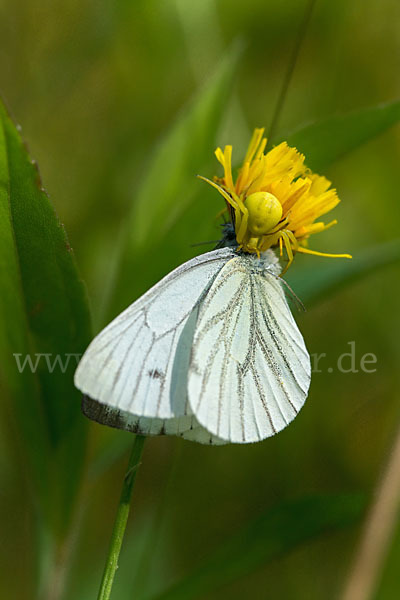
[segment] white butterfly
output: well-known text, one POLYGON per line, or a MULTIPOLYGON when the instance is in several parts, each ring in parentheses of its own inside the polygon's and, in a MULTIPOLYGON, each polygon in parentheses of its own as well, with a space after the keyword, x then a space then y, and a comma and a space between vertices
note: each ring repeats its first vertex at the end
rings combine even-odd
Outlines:
POLYGON ((310 359, 303 340, 288 306, 278 275, 281 269, 272 250, 262 253, 259 259, 255 254, 236 253, 233 248, 223 248, 206 253, 183 264, 164 278, 111 322, 92 342, 86 351, 75 374, 75 384, 84 394, 83 410, 88 417, 105 424, 144 434, 172 434, 203 443, 220 444, 228 442, 246 443, 259 441, 280 431, 294 419, 307 398, 311 374, 310 359))

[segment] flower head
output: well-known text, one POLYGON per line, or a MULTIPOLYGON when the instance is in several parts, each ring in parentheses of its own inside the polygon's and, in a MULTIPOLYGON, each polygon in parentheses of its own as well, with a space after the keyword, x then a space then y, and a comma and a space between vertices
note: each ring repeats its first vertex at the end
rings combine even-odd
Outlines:
POLYGON ((242 165, 234 182, 232 174, 232 145, 225 146, 224 152, 218 147, 215 153, 224 170, 223 177, 212 180, 201 177, 219 191, 226 201, 235 230, 238 247, 245 252, 259 254, 269 248, 279 246, 281 255, 285 247, 288 259, 286 270, 291 263, 295 252, 300 252, 322 256, 352 258, 347 254, 334 255, 322 253, 306 248, 310 234, 318 233, 337 223, 336 219, 326 223, 317 219, 334 208, 339 202, 336 190, 330 188, 331 183, 324 177, 313 173, 304 164, 305 157, 294 148, 283 142, 265 154, 267 139, 263 137, 264 129, 255 129, 242 165))

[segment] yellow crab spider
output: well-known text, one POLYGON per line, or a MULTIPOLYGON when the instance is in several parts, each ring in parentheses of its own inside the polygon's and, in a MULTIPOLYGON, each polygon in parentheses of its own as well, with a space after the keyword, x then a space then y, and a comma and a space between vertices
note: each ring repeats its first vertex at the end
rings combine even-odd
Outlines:
POLYGON ((258 256, 270 248, 278 246, 282 257, 286 250, 288 262, 283 272, 287 271, 294 258, 294 254, 298 252, 320 256, 351 258, 348 254, 327 254, 308 249, 306 246, 309 235, 323 231, 335 224, 336 220, 326 224, 321 221, 316 222, 317 218, 333 209, 340 202, 335 190, 330 188, 330 182, 324 177, 313 173, 304 164, 304 156, 283 142, 265 153, 266 140, 263 136, 264 129, 256 129, 235 182, 232 176, 232 146, 227 145, 223 151, 218 147, 215 153, 224 170, 223 177, 212 180, 198 176, 219 191, 225 200, 234 226, 238 250, 258 256))

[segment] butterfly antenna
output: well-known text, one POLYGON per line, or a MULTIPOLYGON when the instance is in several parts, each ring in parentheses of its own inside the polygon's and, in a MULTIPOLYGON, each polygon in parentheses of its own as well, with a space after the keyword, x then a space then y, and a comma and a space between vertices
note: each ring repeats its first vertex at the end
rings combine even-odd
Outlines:
POLYGON ((280 281, 284 284, 289 291, 292 297, 297 305, 298 309, 304 311, 302 312, 306 312, 306 310, 305 306, 298 296, 296 294, 288 283, 283 278, 279 277, 280 281))
POLYGON ((195 247, 203 245, 215 244, 219 242, 219 240, 213 240, 209 241, 204 241, 196 243, 190 244, 190 247, 195 247))
POLYGON ((280 275, 276 275, 276 274, 269 271, 270 275, 271 274, 278 280, 285 285, 291 296, 295 302, 299 310, 306 312, 306 310, 305 306, 298 296, 296 294, 289 284, 280 275))

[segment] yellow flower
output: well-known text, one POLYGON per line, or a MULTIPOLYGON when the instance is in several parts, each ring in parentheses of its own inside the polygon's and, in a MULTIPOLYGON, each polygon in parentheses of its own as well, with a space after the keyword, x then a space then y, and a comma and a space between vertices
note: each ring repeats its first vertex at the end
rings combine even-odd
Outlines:
POLYGON ((232 146, 225 146, 224 152, 218 147, 215 153, 224 170, 224 176, 220 178, 215 177, 214 181, 201 177, 219 191, 225 199, 234 227, 239 248, 246 252, 259 254, 271 247, 279 246, 281 257, 285 247, 288 258, 287 270, 291 263, 295 252, 300 252, 322 256, 352 258, 347 254, 326 254, 311 250, 306 247, 310 235, 324 230, 337 223, 336 219, 328 223, 315 220, 332 209, 340 202, 336 190, 330 188, 331 183, 324 177, 312 173, 304 164, 304 156, 285 142, 264 153, 267 141, 263 135, 265 129, 255 129, 244 160, 235 182, 232 175, 232 146))

